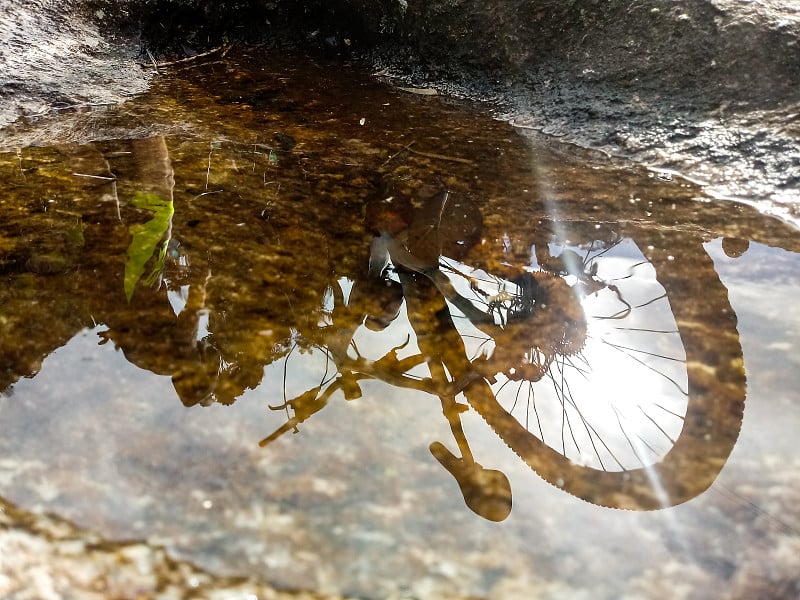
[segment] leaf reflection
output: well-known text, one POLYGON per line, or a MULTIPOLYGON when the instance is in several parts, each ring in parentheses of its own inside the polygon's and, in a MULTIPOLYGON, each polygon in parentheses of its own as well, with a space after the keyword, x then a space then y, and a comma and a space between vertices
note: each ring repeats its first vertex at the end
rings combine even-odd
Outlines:
POLYGON ((131 202, 135 207, 154 212, 153 218, 143 224, 131 225, 129 229, 132 237, 130 244, 126 252, 127 259, 125 264, 124 287, 126 298, 130 302, 137 284, 144 273, 147 264, 153 257, 154 263, 149 274, 144 280, 147 285, 152 286, 157 282, 163 269, 169 241, 174 208, 172 200, 164 200, 155 194, 149 193, 137 192, 131 202))

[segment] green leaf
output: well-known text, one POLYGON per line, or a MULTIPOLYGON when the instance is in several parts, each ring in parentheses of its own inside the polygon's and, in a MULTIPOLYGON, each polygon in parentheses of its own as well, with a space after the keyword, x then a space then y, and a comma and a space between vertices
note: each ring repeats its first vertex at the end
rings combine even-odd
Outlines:
POLYGON ((173 200, 165 200, 156 194, 137 192, 132 200, 133 206, 154 212, 153 218, 145 223, 133 225, 129 228, 132 238, 127 251, 124 280, 124 288, 127 300, 130 302, 137 284, 144 273, 147 263, 158 249, 155 265, 145 281, 148 285, 152 285, 157 279, 158 275, 163 268, 168 240, 164 235, 169 231, 174 210, 173 200))

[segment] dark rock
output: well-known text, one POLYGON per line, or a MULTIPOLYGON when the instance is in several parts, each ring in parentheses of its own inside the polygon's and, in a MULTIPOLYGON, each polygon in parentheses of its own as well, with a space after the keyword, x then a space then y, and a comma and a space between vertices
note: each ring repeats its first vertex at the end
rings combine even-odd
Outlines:
POLYGON ((221 0, 70 0, 58 3, 41 0, 20 4, 5 0, 0 3, 0 34, 5 42, 0 61, 12 73, 25 74, 19 43, 22 32, 29 38, 38 31, 44 43, 70 41, 99 55, 118 53, 120 32, 141 33, 142 47, 156 59, 184 57, 230 41, 266 41, 314 46, 330 54, 359 54, 407 72, 427 73, 438 79, 474 80, 479 74, 493 80, 520 79, 540 82, 555 78, 573 77, 589 84, 608 82, 627 88, 685 95, 710 102, 738 100, 767 104, 797 96, 800 71, 800 10, 785 2, 755 5, 727 0, 675 0, 666 4, 657 0, 509 0, 491 3, 475 0, 221 0))

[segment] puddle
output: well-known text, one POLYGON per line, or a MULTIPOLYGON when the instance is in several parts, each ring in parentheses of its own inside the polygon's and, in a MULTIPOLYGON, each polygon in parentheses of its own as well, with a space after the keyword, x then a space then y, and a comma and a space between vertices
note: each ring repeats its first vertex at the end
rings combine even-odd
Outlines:
POLYGON ((0 154, 5 193, 0 201, 0 437, 2 497, 22 510, 52 513, 111 542, 145 540, 209 573, 297 590, 364 598, 535 597, 655 597, 667 586, 689 598, 724 588, 729 596, 795 597, 800 566, 798 359, 800 240, 795 229, 746 205, 714 201, 696 187, 516 130, 454 100, 393 89, 361 73, 282 56, 244 55, 176 71, 163 78, 152 93, 118 107, 71 115, 58 126, 57 143, 0 154))

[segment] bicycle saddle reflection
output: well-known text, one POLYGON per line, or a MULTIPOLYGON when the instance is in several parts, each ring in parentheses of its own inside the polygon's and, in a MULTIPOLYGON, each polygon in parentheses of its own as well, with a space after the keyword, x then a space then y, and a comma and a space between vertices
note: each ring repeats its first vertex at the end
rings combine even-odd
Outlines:
POLYGON ((712 263, 697 241, 665 237, 663 233, 611 225, 540 220, 532 233, 530 224, 509 225, 510 231, 487 231, 475 202, 446 193, 415 207, 407 200, 390 196, 368 207, 367 223, 375 232, 367 275, 352 284, 347 302, 341 282, 329 286, 332 303, 326 322, 305 336, 336 365, 337 374, 301 395, 271 409, 293 409, 289 422, 260 442, 265 446, 321 409, 338 389, 350 400, 361 395, 359 380, 372 379, 438 396, 461 455, 457 457, 440 442, 431 443, 430 452, 454 476, 469 508, 486 519, 503 520, 511 511, 511 489, 506 475, 476 463, 461 425, 461 413, 472 407, 519 457, 546 481, 584 500, 607 507, 648 510, 676 505, 699 495, 713 483, 736 442, 743 414, 745 382, 735 317, 712 263), (361 355, 354 339, 361 327, 380 332, 406 327, 407 341, 372 359, 361 355), (691 257, 691 269, 680 264, 679 256, 691 257))

